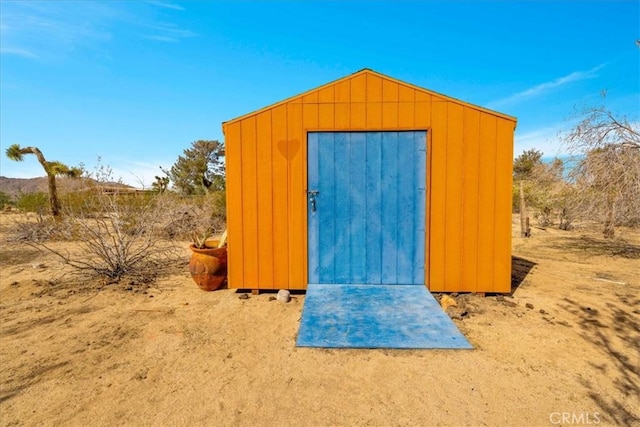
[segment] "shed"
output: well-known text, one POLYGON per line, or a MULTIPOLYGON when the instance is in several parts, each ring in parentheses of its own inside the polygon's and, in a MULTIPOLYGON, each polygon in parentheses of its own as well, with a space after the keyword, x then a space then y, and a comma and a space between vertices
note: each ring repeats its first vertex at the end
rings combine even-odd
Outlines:
POLYGON ((509 292, 511 287, 511 212, 513 141, 516 118, 400 81, 368 69, 363 70, 222 124, 226 148, 229 287, 244 289, 306 289, 309 283, 424 284, 431 292, 509 292))

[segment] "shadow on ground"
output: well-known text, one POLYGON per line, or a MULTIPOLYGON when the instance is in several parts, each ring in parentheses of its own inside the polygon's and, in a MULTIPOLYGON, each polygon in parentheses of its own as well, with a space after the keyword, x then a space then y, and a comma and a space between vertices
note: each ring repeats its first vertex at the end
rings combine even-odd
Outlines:
POLYGON ((606 255, 626 258, 631 259, 640 259, 640 246, 635 244, 630 243, 621 239, 608 239, 591 237, 591 236, 582 235, 566 237, 552 241, 549 246, 553 248, 568 251, 582 255, 606 255))
POLYGON ((536 264, 533 262, 526 259, 515 256, 512 256, 511 275, 511 294, 513 294, 523 283, 526 277, 536 264))
POLYGON ((40 366, 32 370, 27 374, 16 381, 17 385, 0 392, 0 404, 18 395, 21 391, 34 385, 43 380, 47 373, 64 367, 70 362, 65 361, 62 362, 44 366, 40 366))
POLYGON ((25 264, 32 262, 41 253, 39 250, 21 247, 19 248, 9 248, 8 245, 0 251, 0 267, 7 267, 16 265, 25 264))
POLYGON ((8 327, 5 322, 0 330, 0 338, 4 339, 13 335, 20 334, 38 327, 51 324, 57 322, 61 322, 64 318, 68 319, 69 318, 76 317, 80 314, 85 314, 94 311, 92 307, 85 306, 80 308, 68 310, 61 310, 57 313, 40 317, 36 316, 28 321, 23 321, 8 327))
POLYGON ((640 345, 640 309, 640 297, 629 292, 616 294, 617 299, 616 303, 607 303, 604 309, 597 309, 582 305, 578 302, 564 297, 563 308, 576 317, 580 335, 587 341, 601 350, 603 356, 599 363, 590 362, 594 374, 602 375, 611 381, 622 397, 603 395, 589 377, 584 377, 579 380, 589 391, 589 396, 608 418, 616 425, 638 425, 640 418, 636 410, 640 405, 640 345))

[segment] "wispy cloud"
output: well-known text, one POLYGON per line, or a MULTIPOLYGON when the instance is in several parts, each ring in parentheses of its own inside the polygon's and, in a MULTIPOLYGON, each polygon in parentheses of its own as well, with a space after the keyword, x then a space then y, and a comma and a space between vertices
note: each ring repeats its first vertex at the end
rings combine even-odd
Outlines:
POLYGON ((0 16, 0 27, 3 41, 1 51, 3 55, 18 55, 28 58, 41 58, 52 57, 72 51, 82 46, 90 46, 103 42, 111 40, 111 33, 107 25, 113 19, 114 11, 108 5, 91 2, 85 2, 76 4, 71 8, 62 3, 52 2, 8 2, 3 5, 3 12, 0 16))
POLYGON ((524 132, 516 131, 514 139, 514 157, 520 155, 524 150, 535 149, 542 151, 545 156, 554 156, 563 154, 564 147, 560 144, 559 134, 564 131, 570 126, 567 122, 562 122, 524 132))
POLYGON ((171 165, 175 159, 158 159, 158 161, 145 161, 145 162, 125 160, 120 159, 120 162, 113 165, 113 172, 116 177, 129 185, 140 188, 150 188, 152 183, 155 182, 155 176, 161 176, 163 175, 159 165, 171 165))
POLYGON ((154 33, 145 36, 145 38, 158 41, 167 42, 177 42, 182 39, 196 36, 196 34, 189 30, 182 29, 171 23, 156 23, 147 27, 154 33))
POLYGON ((183 7, 172 3, 160 1, 152 0, 147 0, 146 3, 155 6, 163 8, 177 10, 181 11, 185 10, 183 7))
POLYGON ((557 78, 553 80, 536 85, 530 88, 507 97, 489 103, 488 108, 495 108, 518 103, 531 98, 537 97, 549 92, 554 89, 567 85, 574 82, 590 79, 598 77, 598 71, 602 69, 606 64, 601 64, 589 70, 573 72, 565 76, 557 78))
POLYGON ((4 46, 0 48, 0 54, 5 54, 21 56, 27 58, 37 58, 37 55, 36 55, 28 50, 25 49, 8 47, 4 46))
POLYGON ((0 16, 0 30, 2 41, 1 55, 11 55, 34 59, 57 59, 81 50, 104 53, 106 44, 116 39, 133 36, 165 42, 178 42, 186 38, 197 36, 192 31, 182 28, 171 22, 171 14, 184 10, 182 6, 166 1, 150 0, 144 3, 128 2, 75 2, 71 8, 66 2, 41 1, 7 2, 3 4, 0 16))

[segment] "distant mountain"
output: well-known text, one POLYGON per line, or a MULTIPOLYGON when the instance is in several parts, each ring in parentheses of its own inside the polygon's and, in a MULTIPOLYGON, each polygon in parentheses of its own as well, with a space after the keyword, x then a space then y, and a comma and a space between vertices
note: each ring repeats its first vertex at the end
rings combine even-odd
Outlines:
MULTIPOLYGON (((14 198, 21 194, 35 193, 39 192, 48 193, 48 182, 47 177, 29 178, 12 178, 0 176, 0 192, 4 193, 14 198)), ((85 188, 90 185, 96 185, 96 181, 89 178, 75 178, 57 177, 56 180, 57 187, 60 193, 73 192, 85 188)), ((110 182, 100 184, 101 186, 116 187, 120 187, 124 189, 133 187, 123 184, 110 182)))

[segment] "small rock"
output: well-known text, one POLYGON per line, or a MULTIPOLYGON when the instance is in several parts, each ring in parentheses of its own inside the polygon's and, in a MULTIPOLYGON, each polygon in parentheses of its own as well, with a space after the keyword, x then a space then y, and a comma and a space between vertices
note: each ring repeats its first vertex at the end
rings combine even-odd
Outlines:
POLYGON ((543 309, 540 309, 539 312, 544 315, 544 314, 548 313, 543 309))
POLYGON ((135 374, 133 378, 137 380, 143 380, 147 379, 148 374, 148 370, 142 370, 135 374))
POLYGON ((276 297, 272 296, 270 296, 268 300, 271 301, 275 301, 276 299, 276 297))
POLYGON ((443 295, 440 301, 443 310, 446 311, 449 307, 453 307, 457 306, 455 299, 448 295, 443 295))
POLYGON ((446 313, 448 314, 450 318, 458 320, 461 320, 468 315, 467 311, 455 306, 451 306, 446 309, 446 313))
POLYGON ((20 283, 16 281, 15 281, 11 283, 10 286, 16 286, 20 283))
POLYGON ((501 302, 503 303, 503 304, 509 307, 515 307, 518 305, 512 301, 505 300, 501 302))
POLYGON ((504 296, 500 295, 499 295, 497 296, 496 297, 496 301, 501 302, 505 301, 504 296))
POLYGON ((37 269, 42 269, 46 268, 46 265, 43 263, 33 263, 32 266, 32 268, 37 269))
POLYGON ((242 293, 239 297, 239 299, 244 300, 249 299, 249 295, 245 293, 243 295, 242 293))
POLYGON ((283 302, 287 303, 288 302, 291 300, 290 292, 287 290, 282 289, 284 290, 279 290, 277 296, 277 300, 283 302))
POLYGON ((533 304, 529 303, 526 303, 525 306, 527 309, 532 309, 534 308, 533 304))

